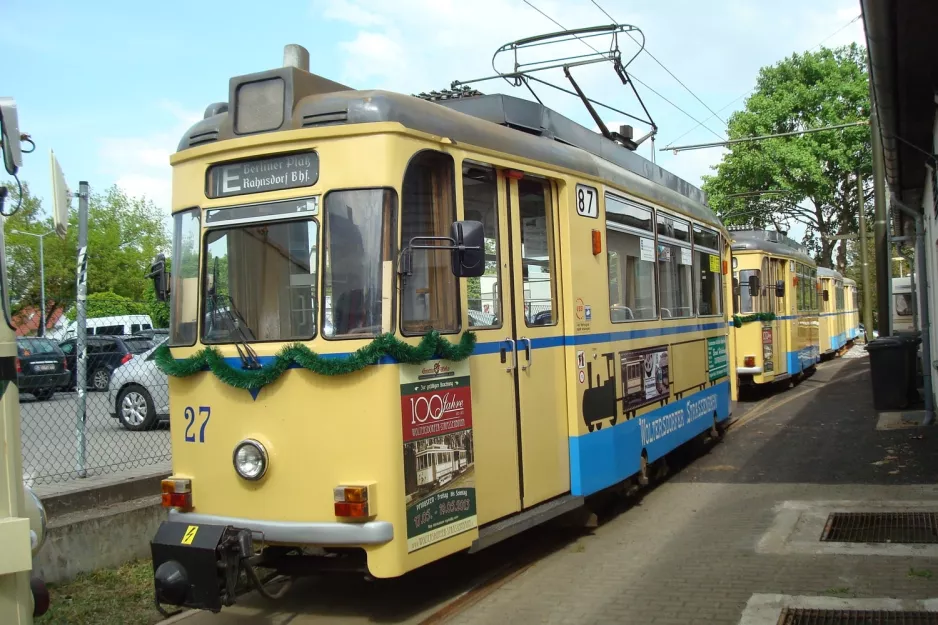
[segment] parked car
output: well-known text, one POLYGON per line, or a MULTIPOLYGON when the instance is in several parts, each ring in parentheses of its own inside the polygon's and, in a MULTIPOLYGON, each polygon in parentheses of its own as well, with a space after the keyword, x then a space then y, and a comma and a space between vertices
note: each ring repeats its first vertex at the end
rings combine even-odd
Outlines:
MULTIPOLYGON (((153 340, 142 336, 88 336, 87 340, 87 357, 86 380, 87 386, 96 391, 104 391, 108 389, 110 377, 113 371, 123 364, 127 362, 136 354, 140 354, 152 348, 154 344, 153 340)), ((66 356, 68 367, 71 373, 68 383, 68 388, 74 388, 76 384, 76 349, 77 339, 69 339, 59 344, 66 356)))
POLYGON ((65 385, 70 377, 70 373, 67 368, 66 356, 53 340, 45 338, 19 337, 17 341, 17 384, 20 392, 27 392, 33 394, 38 400, 46 400, 52 397, 55 391, 65 385))
POLYGON ((155 341, 162 341, 169 337, 169 328, 154 328, 152 329, 145 329, 134 332, 132 336, 141 336, 149 338, 155 341))
POLYGON ((117 418, 125 429, 136 431, 151 429, 160 423, 169 420, 169 398, 167 377, 156 365, 153 359, 156 348, 163 342, 159 340, 147 351, 136 355, 115 370, 110 377, 109 396, 110 413, 113 418, 117 418))

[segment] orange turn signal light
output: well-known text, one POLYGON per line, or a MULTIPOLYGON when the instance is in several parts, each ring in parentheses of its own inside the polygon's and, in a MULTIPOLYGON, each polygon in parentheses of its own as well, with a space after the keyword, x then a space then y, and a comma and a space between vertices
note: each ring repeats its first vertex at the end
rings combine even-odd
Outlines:
POLYGON ((753 356, 746 356, 744 359, 744 365, 747 367, 754 367, 755 365, 755 357, 753 356))
POLYGON ((594 256, 599 255, 602 251, 602 239, 600 230, 594 230, 592 232, 592 252, 594 256))
POLYGON ((161 506, 168 508, 177 508, 184 511, 192 509, 191 479, 168 478, 161 481, 161 506))
POLYGON ((340 485, 333 488, 334 507, 335 517, 354 518, 365 518, 373 515, 369 505, 369 490, 368 486, 360 486, 340 485))

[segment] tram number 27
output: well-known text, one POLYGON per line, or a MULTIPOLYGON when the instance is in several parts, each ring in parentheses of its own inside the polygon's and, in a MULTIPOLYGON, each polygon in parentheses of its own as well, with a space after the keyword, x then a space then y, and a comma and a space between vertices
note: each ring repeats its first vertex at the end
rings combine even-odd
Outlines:
POLYGON ((191 407, 186 407, 184 413, 184 418, 187 423, 185 431, 185 442, 193 442, 204 443, 205 439, 205 430, 211 415, 211 408, 207 406, 199 406, 198 413, 200 424, 197 428, 198 441, 196 437, 196 411, 191 407))

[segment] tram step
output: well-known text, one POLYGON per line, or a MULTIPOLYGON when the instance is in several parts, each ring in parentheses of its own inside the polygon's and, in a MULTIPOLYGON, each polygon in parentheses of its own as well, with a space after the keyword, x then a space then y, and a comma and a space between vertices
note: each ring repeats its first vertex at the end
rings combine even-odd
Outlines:
POLYGON ((582 496, 574 496, 569 494, 551 500, 524 511, 481 528, 479 532, 479 536, 470 547, 469 553, 475 553, 542 523, 583 506, 585 501, 582 496))

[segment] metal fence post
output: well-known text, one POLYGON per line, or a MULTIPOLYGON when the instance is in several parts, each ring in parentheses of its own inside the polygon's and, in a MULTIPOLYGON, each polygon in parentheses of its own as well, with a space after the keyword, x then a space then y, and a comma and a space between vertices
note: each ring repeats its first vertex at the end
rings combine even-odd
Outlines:
POLYGON ((89 184, 82 180, 79 184, 79 218, 77 272, 76 333, 76 368, 76 387, 78 398, 76 420, 76 439, 77 443, 76 468, 80 477, 86 477, 86 441, 85 437, 86 411, 86 307, 87 281, 87 228, 89 193, 89 184))

